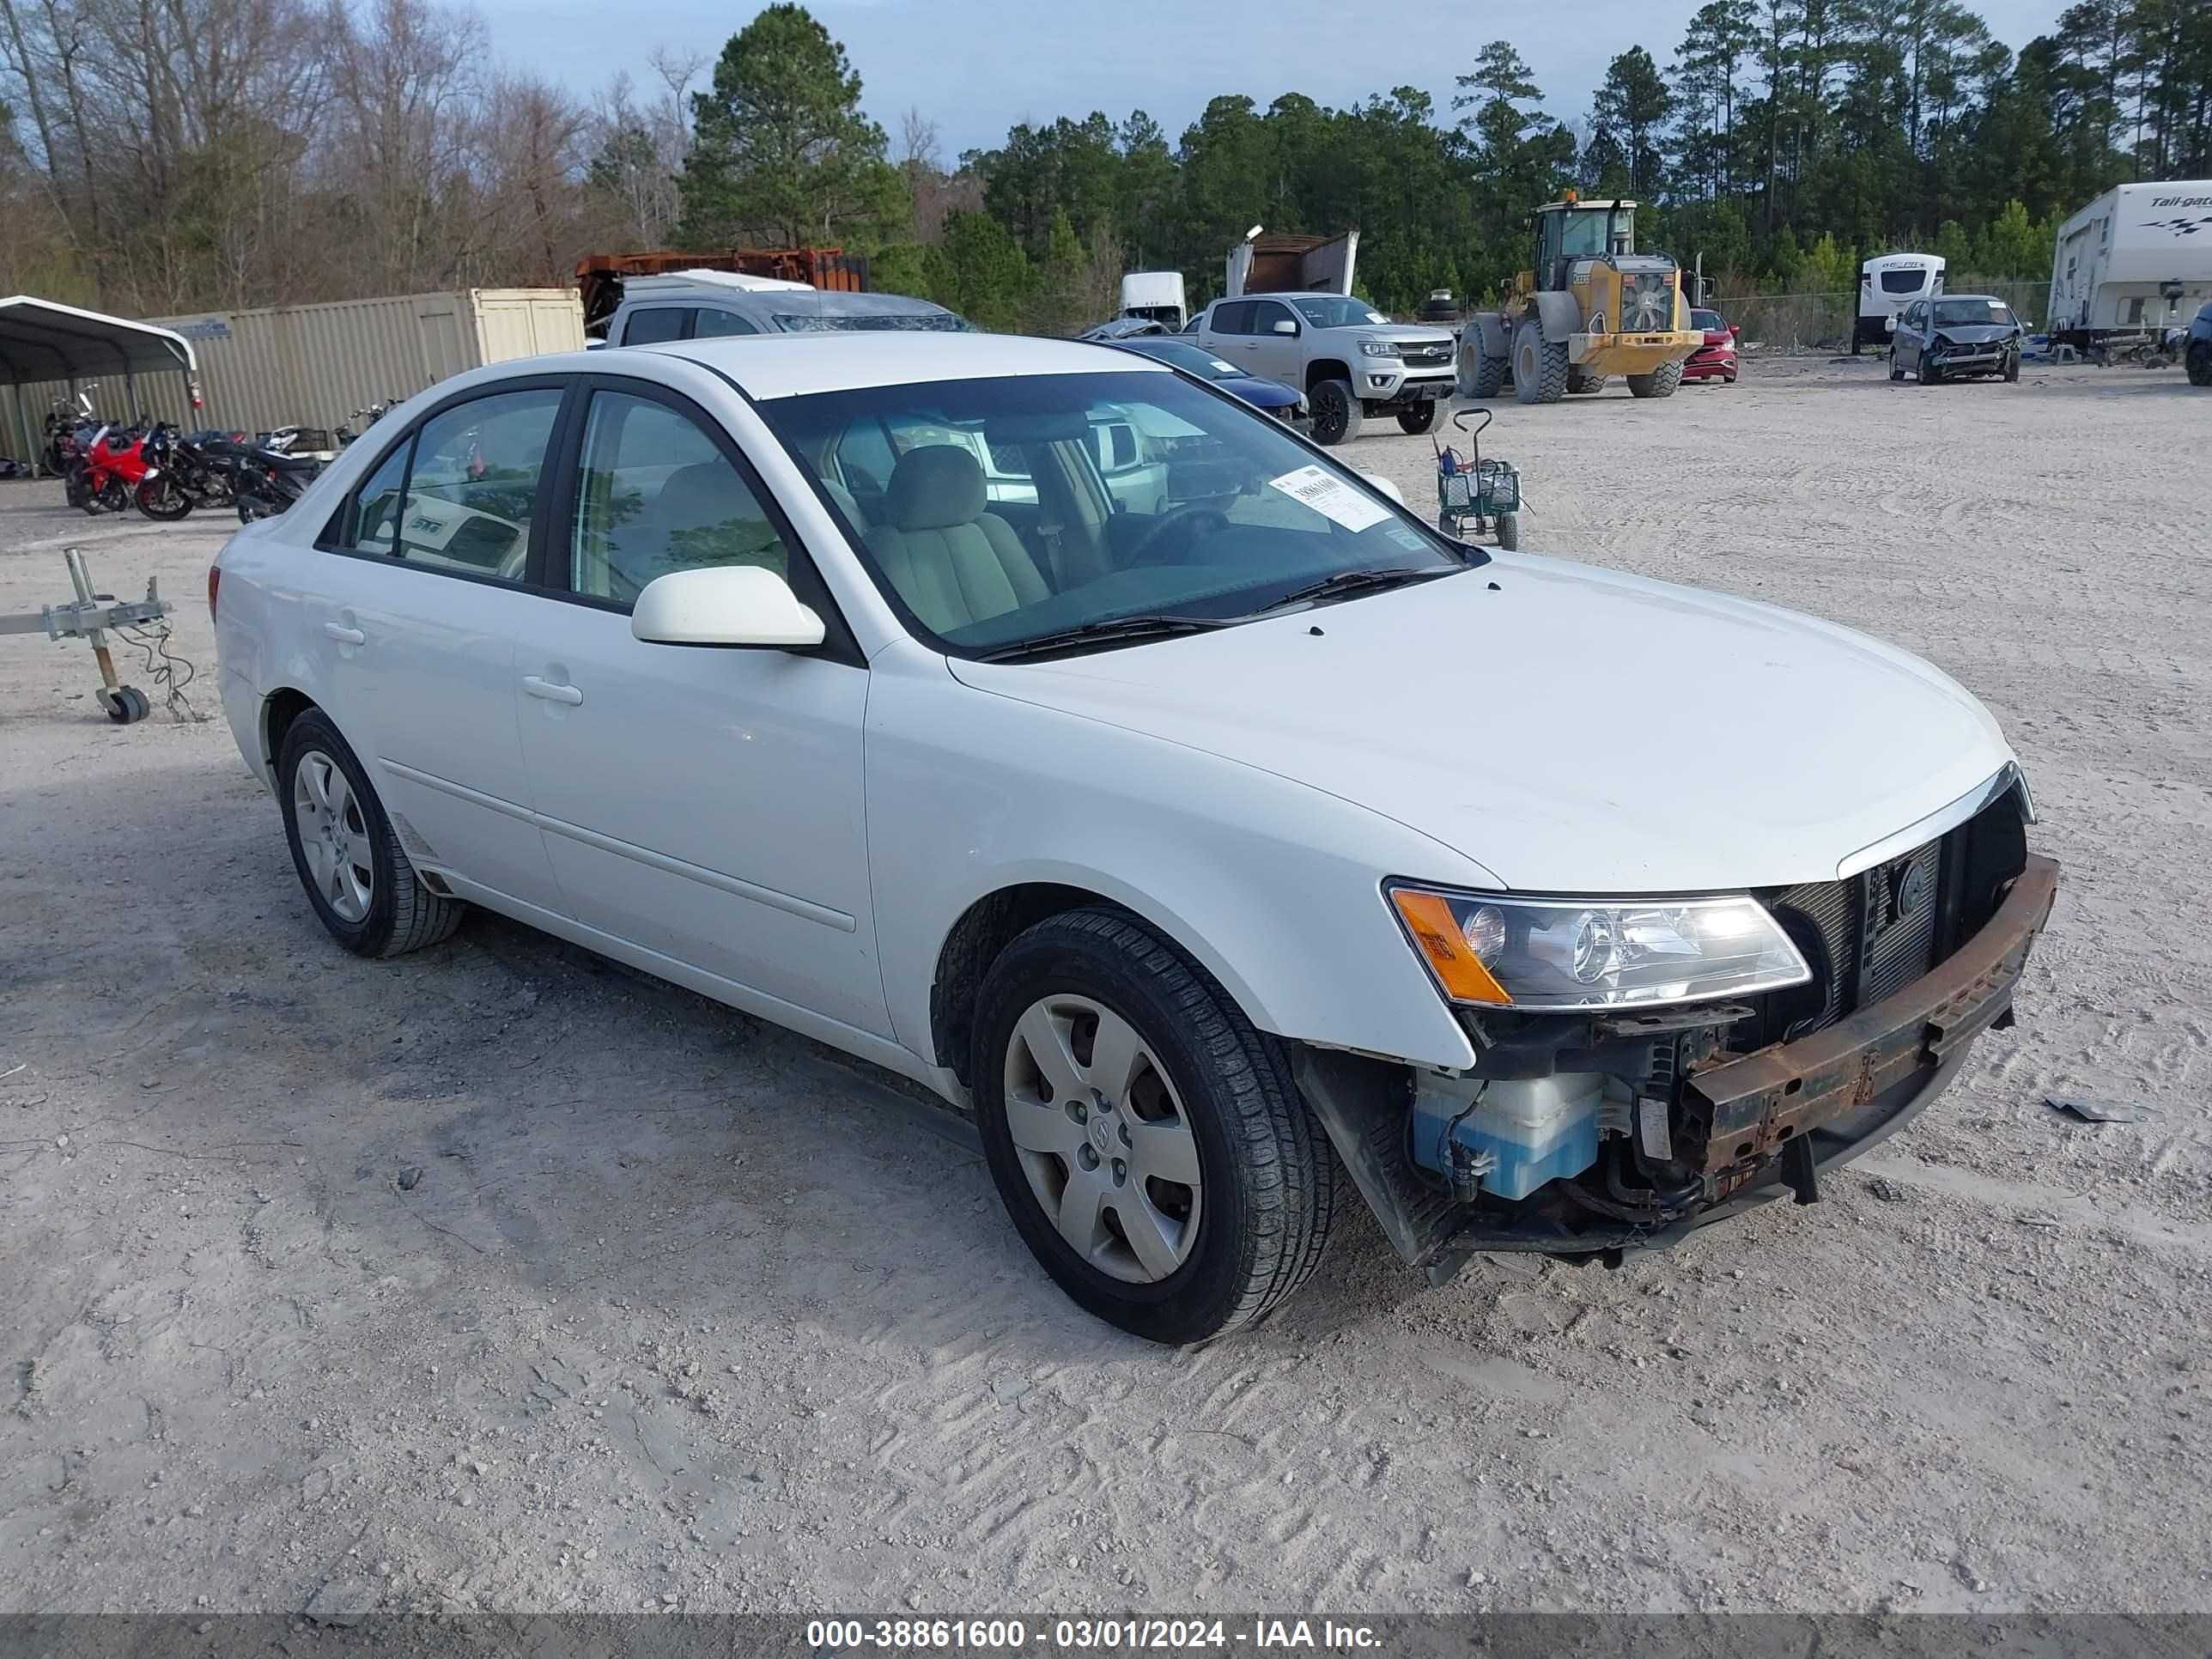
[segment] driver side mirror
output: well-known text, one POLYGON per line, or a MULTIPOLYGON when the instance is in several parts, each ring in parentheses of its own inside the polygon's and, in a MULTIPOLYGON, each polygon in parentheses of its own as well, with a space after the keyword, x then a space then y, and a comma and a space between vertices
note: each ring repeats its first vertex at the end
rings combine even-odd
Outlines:
POLYGON ((640 641, 678 645, 792 649, 809 648, 821 645, 827 631, 820 617, 799 601, 782 576, 757 565, 728 565, 669 573, 647 584, 632 608, 631 633, 640 641))
POLYGON ((1279 336, 1296 336, 1299 331, 1298 325, 1293 320, 1286 319, 1279 319, 1272 325, 1273 332, 1279 336))

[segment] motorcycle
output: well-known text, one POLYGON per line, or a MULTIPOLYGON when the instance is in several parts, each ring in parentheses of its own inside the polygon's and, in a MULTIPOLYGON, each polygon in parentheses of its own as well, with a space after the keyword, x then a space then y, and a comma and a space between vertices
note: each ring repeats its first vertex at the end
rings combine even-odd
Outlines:
MULTIPOLYGON (((105 425, 97 431, 76 470, 82 471, 82 501, 76 501, 89 515, 121 511, 129 506, 148 469, 144 447, 146 428, 143 423, 122 429, 105 425)), ((70 495, 75 502, 79 491, 73 487, 70 495)))
POLYGON ((97 383, 79 388, 72 400, 56 396, 45 419, 40 464, 52 475, 66 477, 83 454, 99 425, 90 393, 97 389, 97 383))
POLYGON ((322 463, 311 456, 294 456, 272 447, 255 447, 244 449, 240 456, 234 485, 235 510, 241 523, 247 524, 283 513, 298 500, 321 470, 322 463))
POLYGON ((234 455, 226 453, 232 436, 210 428, 181 435, 173 425, 162 424, 149 434, 145 446, 149 470, 136 489, 136 503, 144 517, 170 522, 185 518, 197 507, 224 507, 234 503, 236 468, 234 455))

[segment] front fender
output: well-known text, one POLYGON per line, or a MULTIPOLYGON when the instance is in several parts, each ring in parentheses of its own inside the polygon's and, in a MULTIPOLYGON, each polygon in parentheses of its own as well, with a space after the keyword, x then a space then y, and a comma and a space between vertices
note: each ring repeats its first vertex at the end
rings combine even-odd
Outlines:
POLYGON ((1563 342, 1583 328, 1581 307, 1571 292, 1548 291, 1537 293, 1534 298, 1546 342, 1563 342))
POLYGON ((1290 1039, 1458 1069, 1473 1064, 1472 1047, 1389 911, 1380 887, 1385 876, 1415 869, 1431 878, 1494 887, 1497 878, 1459 853, 1366 808, 1274 775, 1108 723, 962 684, 933 653, 896 646, 873 659, 866 736, 866 825, 879 953, 894 1031, 905 1046, 934 1060, 929 996, 947 936, 976 901, 1012 887, 1040 882, 1087 890, 1143 917, 1205 967, 1261 1030, 1290 1039))

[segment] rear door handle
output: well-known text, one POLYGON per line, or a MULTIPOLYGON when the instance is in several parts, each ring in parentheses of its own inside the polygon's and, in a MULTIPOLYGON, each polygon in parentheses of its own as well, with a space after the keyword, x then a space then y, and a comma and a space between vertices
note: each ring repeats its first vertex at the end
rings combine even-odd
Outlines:
POLYGON ((324 623, 324 631, 328 637, 342 643, 357 646, 365 643, 365 635, 362 630, 332 622, 324 623))
POLYGON ((584 700, 584 695, 580 689, 573 685, 555 683, 537 676, 525 676, 521 681, 525 690, 533 697, 569 705, 580 705, 584 700))

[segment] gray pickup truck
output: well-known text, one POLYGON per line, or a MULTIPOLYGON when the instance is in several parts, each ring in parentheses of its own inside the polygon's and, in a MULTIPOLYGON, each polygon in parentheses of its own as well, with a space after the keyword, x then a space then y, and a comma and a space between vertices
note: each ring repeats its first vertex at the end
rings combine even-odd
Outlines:
POLYGON ((1358 435, 1363 415, 1395 414, 1403 431, 1416 434, 1429 432, 1455 388, 1455 341, 1440 328, 1395 325, 1364 301, 1340 295, 1292 292, 1243 295, 1212 302, 1185 330, 1206 349, 1255 376, 1274 380, 1305 393, 1311 412, 1311 437, 1322 445, 1337 445, 1358 435))

